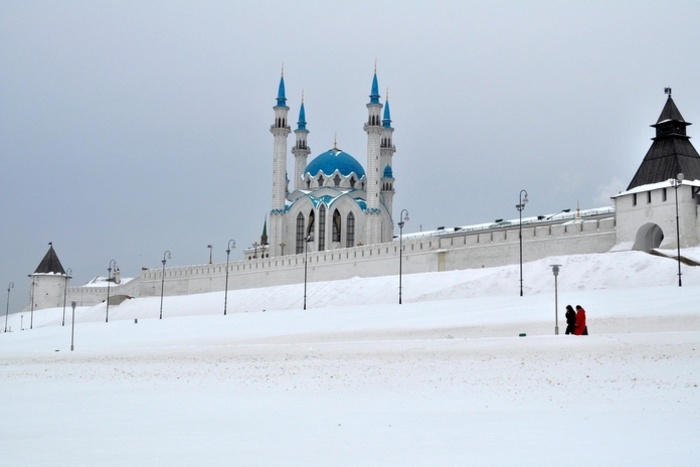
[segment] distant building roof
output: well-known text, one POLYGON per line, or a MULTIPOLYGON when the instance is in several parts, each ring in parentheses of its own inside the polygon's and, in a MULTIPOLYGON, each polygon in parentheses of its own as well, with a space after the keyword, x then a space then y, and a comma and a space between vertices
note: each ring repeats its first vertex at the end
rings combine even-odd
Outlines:
POLYGON ((56 274, 65 275, 65 272, 53 248, 52 243, 49 243, 49 249, 33 274, 56 274))
POLYGON ((700 156, 693 146, 686 132, 686 127, 692 124, 685 121, 673 100, 669 91, 668 99, 656 124, 652 125, 656 130, 656 136, 641 165, 627 188, 629 190, 638 186, 656 183, 676 177, 678 173, 683 173, 686 180, 693 180, 700 179, 700 156))

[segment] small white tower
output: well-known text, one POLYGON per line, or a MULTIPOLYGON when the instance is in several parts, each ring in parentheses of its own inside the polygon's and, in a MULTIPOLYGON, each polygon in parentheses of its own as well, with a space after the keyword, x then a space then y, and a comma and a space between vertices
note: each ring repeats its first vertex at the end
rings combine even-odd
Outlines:
POLYGON ((303 189, 302 184, 302 180, 307 163, 307 158, 311 151, 311 150, 307 143, 307 136, 309 132, 306 128, 305 113, 303 93, 299 115, 299 119, 297 124, 297 128, 294 132, 296 136, 296 142, 292 152, 295 157, 295 162, 294 189, 297 190, 303 189))
POLYGON ((273 175, 272 198, 272 207, 270 215, 270 256, 279 256, 280 241, 283 237, 284 217, 287 189, 286 163, 287 145, 287 136, 292 132, 287 123, 287 119, 289 108, 286 104, 283 70, 280 80, 277 99, 277 105, 273 108, 275 115, 275 120, 270 129, 274 139, 273 148, 273 175))
MULTIPOLYGON (((29 311, 33 311, 41 309, 62 306, 68 278, 53 248, 52 243, 49 243, 49 249, 33 274, 29 276, 31 280, 30 287, 30 300, 29 311)), ((31 328, 33 323, 29 323, 31 328)))
POLYGON ((381 111, 383 106, 379 101, 379 95, 376 68, 375 67, 370 97, 370 101, 367 105, 368 111, 368 121, 363 126, 368 138, 367 153, 365 231, 365 244, 374 244, 382 242, 382 224, 380 205, 380 180, 381 176, 380 169, 380 149, 383 130, 381 123, 381 111))
MULTIPOLYGON (((393 144, 392 135, 394 130, 391 126, 391 121, 388 94, 388 90, 384 108, 384 114, 382 122, 382 130, 380 154, 380 170, 382 171, 380 200, 384 205, 390 216, 393 220, 393 211, 394 183, 392 164, 393 155, 396 150, 393 144)), ((393 221, 391 225, 384 226, 383 241, 386 241, 393 236, 393 221)))

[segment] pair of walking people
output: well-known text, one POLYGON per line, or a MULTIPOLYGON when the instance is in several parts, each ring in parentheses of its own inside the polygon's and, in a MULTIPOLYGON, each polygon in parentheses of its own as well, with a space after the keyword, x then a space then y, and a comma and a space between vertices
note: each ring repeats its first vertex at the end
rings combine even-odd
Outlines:
POLYGON ((576 305, 576 312, 571 305, 567 305, 565 314, 567 325, 565 334, 582 335, 588 335, 588 332, 586 322, 586 312, 580 305, 576 305))

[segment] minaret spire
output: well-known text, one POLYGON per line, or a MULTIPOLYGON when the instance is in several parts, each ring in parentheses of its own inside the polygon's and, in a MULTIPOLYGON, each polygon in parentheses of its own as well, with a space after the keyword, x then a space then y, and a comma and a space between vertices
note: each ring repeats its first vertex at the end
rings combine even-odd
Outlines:
MULTIPOLYGON (((387 87, 382 126, 380 156, 381 186, 380 199, 393 220, 393 199, 395 191, 394 188, 394 179, 392 167, 393 163, 392 161, 395 150, 392 139, 394 129, 392 129, 389 102, 389 93, 387 87)), ((383 227, 388 230, 384 234, 384 238, 390 238, 387 236, 393 235, 393 223, 383 227)))
POLYGON ((365 244, 373 244, 383 242, 381 229, 382 223, 380 206, 380 153, 382 129, 381 122, 381 111, 383 106, 379 101, 380 96, 375 62, 375 66, 370 95, 370 101, 367 105, 368 111, 368 121, 364 124, 364 129, 368 136, 366 183, 365 238, 365 244))
POLYGON ((304 174, 307 164, 307 159, 311 151, 311 150, 307 143, 307 137, 309 132, 306 127, 306 122, 304 100, 304 94, 302 90, 301 104, 299 113, 299 117, 296 130, 294 132, 296 136, 295 147, 291 150, 295 157, 294 188, 296 190, 303 189, 302 184, 304 174))
POLYGON ((275 119, 270 131, 273 136, 273 164, 272 207, 270 215, 270 228, 271 246, 270 255, 275 257, 278 253, 277 249, 282 238, 285 206, 286 206, 287 186, 286 161, 287 147, 287 137, 291 131, 287 121, 289 108, 286 103, 284 76, 284 69, 282 68, 276 104, 273 108, 275 119))

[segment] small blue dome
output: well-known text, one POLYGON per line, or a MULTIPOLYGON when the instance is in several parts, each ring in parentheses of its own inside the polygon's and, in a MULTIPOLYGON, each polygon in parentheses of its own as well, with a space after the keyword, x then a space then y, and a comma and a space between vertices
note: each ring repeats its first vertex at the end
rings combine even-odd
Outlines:
POLYGON ((392 166, 387 165, 384 170, 383 175, 384 178, 393 178, 393 173, 391 167, 392 166))
POLYGON ((314 178, 321 172, 328 177, 338 170, 342 176, 349 177, 353 171, 359 180, 366 175, 362 166, 353 156, 338 149, 334 148, 319 155, 307 165, 305 173, 309 174, 314 178))

